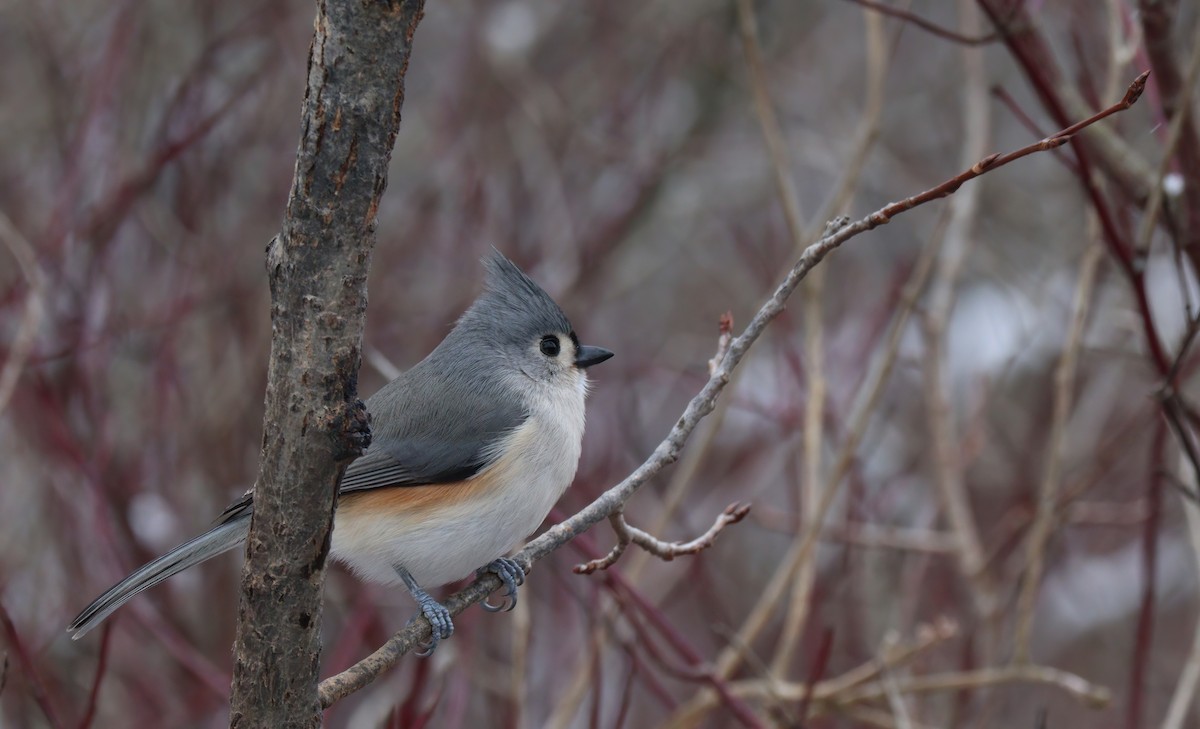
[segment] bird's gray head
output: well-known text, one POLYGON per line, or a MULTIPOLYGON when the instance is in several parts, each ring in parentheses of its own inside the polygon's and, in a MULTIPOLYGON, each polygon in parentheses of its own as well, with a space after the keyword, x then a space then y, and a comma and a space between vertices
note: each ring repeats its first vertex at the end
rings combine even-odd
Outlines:
MULTIPOLYGON (((587 381, 582 370, 611 358, 612 352, 602 348, 582 345, 566 315, 547 293, 512 262, 497 251, 483 260, 487 274, 485 291, 460 318, 447 342, 456 346, 478 347, 498 359, 501 366, 510 371, 514 368, 534 382, 581 386, 587 381)), ((484 355, 483 351, 475 351, 475 356, 484 355)))

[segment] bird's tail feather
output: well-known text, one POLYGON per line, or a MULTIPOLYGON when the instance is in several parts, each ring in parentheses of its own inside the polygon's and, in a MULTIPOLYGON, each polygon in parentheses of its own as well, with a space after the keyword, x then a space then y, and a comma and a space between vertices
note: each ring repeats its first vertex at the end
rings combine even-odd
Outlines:
POLYGON ((246 541, 251 516, 248 511, 216 526, 207 532, 177 547, 166 554, 141 567, 101 595, 79 614, 68 627, 73 639, 78 639, 94 628, 127 601, 141 592, 156 585, 183 570, 234 548, 246 541))

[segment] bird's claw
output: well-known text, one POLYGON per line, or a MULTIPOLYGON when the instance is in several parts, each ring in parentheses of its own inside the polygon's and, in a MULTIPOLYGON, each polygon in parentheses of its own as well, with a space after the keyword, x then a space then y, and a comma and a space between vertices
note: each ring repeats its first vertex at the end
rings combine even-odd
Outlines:
MULTIPOLYGON (((429 622, 431 627, 430 642, 415 654, 421 657, 426 657, 432 655, 441 640, 450 637, 454 631, 454 625, 449 610, 431 597, 427 596, 419 601, 421 612, 429 622)), ((418 618, 414 617, 414 621, 418 618)))
POLYGON ((497 575, 505 588, 504 600, 498 605, 494 605, 485 599, 481 606, 485 611, 492 612, 509 611, 516 607, 517 601, 517 588, 525 582, 526 571, 514 560, 506 557, 502 557, 477 570, 477 575, 482 575, 489 572, 497 575))

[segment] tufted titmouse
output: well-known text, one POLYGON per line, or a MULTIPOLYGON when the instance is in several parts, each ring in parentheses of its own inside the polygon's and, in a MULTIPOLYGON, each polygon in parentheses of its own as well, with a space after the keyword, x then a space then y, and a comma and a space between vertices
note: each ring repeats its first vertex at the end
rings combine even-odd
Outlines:
MULTIPOLYGON (((464 578, 474 570, 495 572, 505 586, 507 609, 516 604, 516 590, 526 576, 518 564, 502 556, 536 529, 574 478, 581 450, 587 385, 586 369, 613 356, 607 349, 581 345, 568 319, 555 302, 513 263, 497 252, 486 259, 487 289, 461 317, 447 336, 425 359, 380 389, 367 402, 373 436, 368 450, 348 467, 341 483, 330 554, 367 580, 405 585, 433 626, 431 649, 454 631, 449 611, 423 590, 464 578)), ((214 528, 140 568, 96 599, 68 627, 78 640, 136 594, 189 567, 240 545, 247 536, 253 504, 250 492, 223 512, 214 528)))

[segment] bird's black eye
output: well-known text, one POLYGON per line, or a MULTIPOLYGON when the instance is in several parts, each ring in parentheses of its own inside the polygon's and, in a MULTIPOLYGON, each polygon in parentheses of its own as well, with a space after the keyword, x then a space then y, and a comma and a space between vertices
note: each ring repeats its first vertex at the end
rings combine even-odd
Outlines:
POLYGON ((558 337, 551 335, 546 335, 541 340, 540 345, 540 349, 543 354, 550 357, 556 357, 560 351, 560 343, 558 337))

